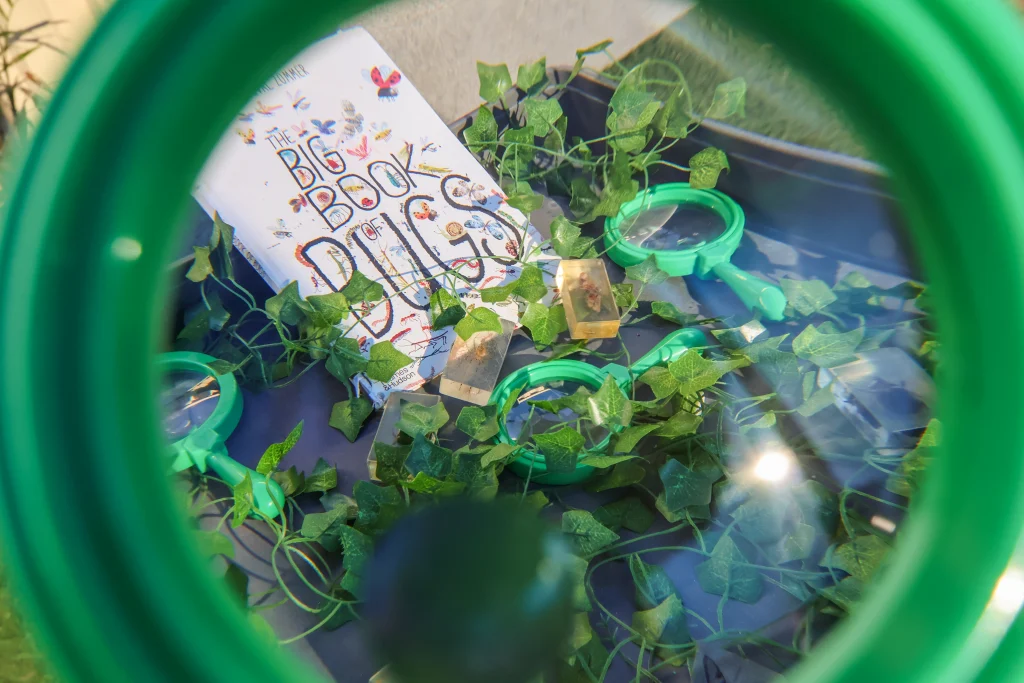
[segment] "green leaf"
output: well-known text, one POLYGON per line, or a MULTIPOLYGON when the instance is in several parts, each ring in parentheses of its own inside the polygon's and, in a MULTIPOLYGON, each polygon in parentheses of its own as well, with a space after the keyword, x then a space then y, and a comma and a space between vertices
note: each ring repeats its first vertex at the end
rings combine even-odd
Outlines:
POLYGON ((564 259, 596 258, 596 251, 593 246, 595 239, 582 237, 580 227, 571 222, 563 216, 558 216, 552 223, 551 227, 552 239, 552 246, 557 254, 564 259))
POLYGON ((465 495, 482 500, 493 500, 498 494, 498 482, 495 466, 482 466, 482 460, 479 454, 465 452, 461 450, 453 455, 454 461, 453 471, 447 480, 467 484, 465 495))
POLYGON ((253 486, 252 479, 247 471, 242 481, 233 488, 233 512, 232 527, 236 528, 244 524, 247 518, 254 508, 254 501, 253 486))
POLYGON ((378 341, 371 346, 369 360, 366 373, 369 378, 386 384, 391 381, 395 374, 401 369, 409 365, 413 362, 411 358, 395 348, 391 341, 378 341))
POLYGON ((546 58, 542 58, 536 62, 519 66, 517 76, 517 86, 521 89, 529 93, 542 89, 548 81, 546 67, 546 58))
POLYGON ((750 431, 756 429, 767 429, 776 426, 777 418, 774 411, 769 411, 769 412, 762 414, 759 419, 752 423, 744 424, 740 426, 740 433, 745 434, 750 431))
POLYGON ((232 316, 225 308, 219 296, 216 292, 208 293, 206 303, 209 309, 209 326, 211 330, 219 332, 224 328, 232 316))
POLYGON ((614 466, 622 462, 629 461, 639 456, 632 455, 615 455, 593 454, 585 457, 579 460, 579 465, 593 467, 596 469, 606 469, 614 466))
POLYGON ((562 517, 561 528, 576 554, 582 557, 587 557, 595 554, 619 539, 619 535, 611 531, 599 523, 589 511, 581 510, 573 510, 564 513, 562 517))
POLYGON ((807 316, 823 311, 829 305, 837 301, 837 297, 826 283, 818 279, 806 280, 795 280, 787 278, 782 278, 779 283, 791 307, 800 315, 807 316))
POLYGON ((407 478, 405 467, 405 463, 411 451, 411 445, 398 445, 375 441, 372 445, 373 456, 376 461, 375 477, 385 484, 391 484, 403 481, 407 478))
POLYGON ((443 403, 439 402, 429 406, 409 401, 401 407, 400 418, 396 424, 398 429, 411 437, 433 434, 437 432, 449 422, 450 418, 443 403))
POLYGON ((498 138, 498 127, 493 113, 485 106, 480 106, 472 125, 463 130, 463 136, 469 150, 478 155, 481 151, 488 150, 493 154, 497 152, 498 138))
POLYGON ((668 278, 668 274, 659 267, 657 261, 656 257, 652 252, 643 262, 626 268, 625 273, 626 277, 632 280, 648 285, 656 285, 662 283, 668 278))
POLYGON ((554 124, 563 116, 563 111, 557 99, 539 99, 531 98, 522 103, 526 113, 526 122, 532 129, 534 136, 539 137, 544 137, 554 128, 554 124))
POLYGON ((344 551, 343 568, 347 571, 341 582, 341 587, 357 598, 364 598, 362 590, 363 581, 370 558, 373 552, 373 539, 350 526, 340 526, 337 531, 344 551))
POLYGON ((614 43, 610 38, 597 43, 589 47, 577 50, 576 53, 577 59, 580 59, 590 55, 598 54, 603 52, 614 43))
POLYGON ((238 600, 240 605, 244 608, 248 608, 248 591, 249 575, 240 567, 233 563, 228 563, 225 571, 224 578, 226 584, 229 592, 238 600))
POLYGON ((668 459, 658 472, 665 489, 665 500, 667 508, 673 512, 680 512, 690 506, 710 505, 712 494, 712 488, 714 481, 709 478, 706 473, 692 470, 676 459, 668 459))
POLYGON ((396 486, 379 487, 369 482, 363 481, 356 481, 353 490, 353 494, 358 506, 358 515, 355 527, 364 533, 374 534, 382 532, 391 526, 401 515, 404 509, 404 504, 401 496, 396 486))
POLYGON ((303 492, 305 485, 305 477, 304 473, 299 472, 295 466, 291 466, 288 470, 274 472, 270 477, 280 485, 285 496, 294 496, 303 492))
POLYGON ((660 428, 661 424, 655 423, 656 424, 635 425, 627 427, 626 429, 619 433, 615 441, 614 453, 629 453, 633 451, 641 439, 660 428))
POLYGON ((424 472, 419 472, 411 481, 403 482, 402 485, 410 490, 423 494, 444 497, 457 496, 464 492, 467 487, 466 483, 449 481, 442 481, 432 477, 424 472))
POLYGON ((210 241, 210 248, 211 254, 216 254, 224 276, 228 278, 234 278, 234 271, 231 256, 235 231, 233 227, 223 221, 217 213, 215 213, 210 241))
POLYGON ((797 412, 804 417, 811 417, 822 410, 833 405, 833 394, 830 387, 826 387, 817 390, 813 393, 797 408, 797 412))
POLYGON ((307 297, 306 301, 310 304, 312 311, 310 318, 315 326, 335 326, 342 322, 349 314, 350 310, 347 298, 340 291, 324 295, 314 295, 307 297))
POLYGON ((280 462, 284 457, 295 445, 302 434, 304 421, 300 421, 287 436, 284 442, 273 444, 266 449, 257 466, 256 471, 261 474, 268 475, 277 470, 280 462))
POLYGON ((530 303, 520 320, 521 324, 529 330, 534 341, 540 347, 551 345, 560 333, 568 330, 564 310, 561 305, 550 308, 540 303, 530 303))
POLYGON ((852 609, 854 605, 860 602, 864 586, 862 580, 852 576, 844 579, 836 585, 825 588, 821 590, 821 594, 844 610, 848 612, 852 609))
POLYGON ((684 328, 695 324, 700 320, 699 316, 682 312, 676 305, 666 302, 656 301, 652 303, 652 312, 656 315, 664 319, 677 324, 684 328))
POLYGON ((494 311, 480 306, 468 311, 467 315, 453 328, 460 338, 467 340, 478 332, 492 332, 501 334, 503 330, 499 316, 494 311))
POLYGON ((673 395, 679 391, 680 383, 672 373, 666 368, 657 366, 650 369, 640 376, 639 381, 650 386, 655 395, 659 399, 666 398, 673 395))
POLYGON ((618 284, 613 284, 612 288, 616 303, 622 310, 627 311, 635 307, 637 302, 634 291, 636 289, 632 283, 620 283, 618 284))
POLYGON ((668 369, 679 383, 679 393, 688 396, 713 386, 727 373, 750 364, 746 358, 735 359, 727 361, 715 361, 704 359, 698 350, 690 349, 680 358, 669 365, 668 369))
POLYGON ((577 458, 585 443, 585 439, 576 429, 569 427, 565 427, 553 433, 538 434, 533 437, 541 453, 545 457, 548 472, 570 472, 574 470, 577 464, 577 458))
POLYGON ((524 505, 529 508, 533 508, 538 514, 549 504, 549 500, 545 494, 541 491, 534 491, 521 500, 524 505))
POLYGON ((505 301, 514 295, 519 297, 529 302, 536 302, 547 294, 548 288, 544 280, 544 272, 536 265, 530 264, 525 266, 516 280, 503 286, 480 290, 482 300, 486 303, 497 303, 505 301))
POLYGON ((308 513, 303 519, 300 532, 303 537, 318 543, 331 553, 339 549, 339 537, 341 528, 347 528, 347 523, 355 509, 344 506, 339 506, 322 513, 308 513))
POLYGON ((337 487, 338 481, 337 467, 332 465, 322 458, 319 458, 311 474, 307 476, 303 490, 304 493, 321 492, 327 492, 337 487))
POLYGON ((585 578, 589 565, 589 560, 574 555, 567 559, 568 573, 573 577, 573 599, 574 609, 581 611, 590 611, 592 608, 587 592, 585 582, 585 578))
POLYGON ((658 654, 665 659, 675 661, 672 655, 691 643, 683 606, 677 594, 671 594, 655 608, 644 611, 638 611, 633 614, 631 626, 638 633, 633 639, 651 645, 659 643, 658 654))
POLYGON ((222 555, 228 558, 234 558, 234 546, 230 538, 218 531, 204 531, 196 530, 194 533, 195 540, 201 554, 207 557, 213 557, 218 555, 222 555))
POLYGON ((790 562, 807 559, 811 554, 817 534, 814 526, 799 522, 774 544, 763 548, 765 553, 769 560, 776 564, 784 564, 790 562))
POLYGON ((589 643, 594 637, 594 633, 589 620, 589 616, 585 613, 578 613, 574 615, 573 629, 568 644, 570 651, 575 652, 589 643))
POLYGON ((334 404, 329 421, 330 426, 342 432, 350 442, 355 442, 367 418, 373 413, 374 407, 372 401, 362 396, 339 402, 334 404))
POLYGON ((499 428, 497 421, 497 406, 489 405, 484 407, 472 406, 464 407, 461 411, 456 422, 456 427, 476 441, 486 441, 498 434, 499 428))
POLYGON ((498 102, 513 86, 512 80, 507 64, 490 65, 477 61, 477 70, 480 81, 480 88, 479 93, 482 99, 489 103, 498 102))
POLYGON ((355 375, 367 371, 368 361, 363 357, 357 340, 349 338, 343 338, 336 341, 332 347, 326 365, 327 371, 340 381, 347 382, 355 375))
MULTIPOLYGON (((528 182, 522 181, 512 183, 506 183, 505 188, 507 195, 506 203, 521 212, 527 216, 541 207, 544 203, 544 199, 543 195, 536 193, 528 182)), ((521 148, 517 152, 524 152, 521 148)))
POLYGON ((666 599, 678 592, 668 575, 662 567, 644 562, 639 554, 633 553, 629 558, 628 562, 629 568, 636 590, 635 594, 637 605, 642 609, 647 610, 652 609, 663 603, 666 599))
POLYGON ((432 321, 432 329, 437 330, 454 325, 461 321, 466 315, 466 310, 461 300, 456 296, 444 289, 439 289, 431 295, 429 303, 432 321))
POLYGON ((737 523, 744 537, 755 543, 767 543, 776 541, 782 538, 788 525, 790 500, 771 493, 754 495, 732 512, 732 517, 737 523))
POLYGON ((414 438, 413 445, 405 464, 407 470, 414 476, 422 472, 436 479, 441 480, 448 476, 453 466, 453 454, 451 450, 437 445, 427 439, 422 433, 414 438))
MULTIPOLYGON (((723 346, 729 349, 740 349, 750 344, 767 332, 767 328, 759 321, 754 320, 736 328, 711 330, 711 333, 723 346)), ((780 340, 786 338, 781 336, 780 340)))
POLYGON ((214 272, 213 267, 210 261, 210 247, 193 246, 194 254, 194 262, 186 274, 186 278, 193 282, 201 282, 214 272))
POLYGON ((384 289, 382 284, 373 281, 369 279, 360 271, 355 271, 347 284, 342 291, 348 302, 355 303, 360 303, 365 302, 372 303, 384 299, 384 289))
POLYGON ((581 176, 573 178, 570 184, 571 198, 570 205, 570 209, 575 216, 582 222, 587 222, 593 219, 593 212, 600 202, 600 199, 587 179, 581 176))
POLYGON ((280 293, 266 301, 265 310, 272 319, 286 325, 297 325, 306 318, 307 313, 312 312, 312 308, 299 294, 297 281, 291 281, 280 293))
MULTIPOLYGON (((610 166, 606 167, 606 182, 597 204, 582 222, 586 223, 600 216, 614 217, 618 214, 622 204, 633 200, 639 192, 639 183, 633 179, 633 175, 628 154, 617 154, 610 166)), ((576 189, 575 181, 572 188, 576 189)))
POLYGON ((632 420, 633 414, 631 402, 613 377, 609 374, 599 390, 588 399, 589 414, 593 423, 598 426, 609 425, 628 426, 632 420))
POLYGON ((593 492, 600 492, 633 485, 642 482, 646 475, 645 469, 634 461, 617 464, 611 472, 601 477, 593 479, 584 486, 587 490, 593 492))
POLYGON ((740 549, 729 536, 723 536, 717 543, 708 560, 697 566, 696 570, 698 581, 705 592, 716 595, 727 596, 732 599, 751 604, 759 600, 763 590, 763 580, 758 570, 745 565, 748 561, 740 549))
POLYGON ((518 450, 518 446, 507 444, 498 444, 481 457, 481 466, 486 467, 494 463, 505 461, 511 455, 518 450))
POLYGON ((793 350, 796 356, 808 360, 821 367, 834 367, 855 360, 854 352, 863 338, 864 329, 860 328, 844 333, 831 334, 823 332, 811 324, 806 327, 793 341, 793 350))
POLYGON ((863 582, 870 580, 888 553, 891 548, 884 540, 877 536, 870 534, 856 537, 851 541, 839 546, 831 556, 831 561, 825 560, 820 566, 841 570, 863 582))
POLYGON ((695 433, 703 420, 702 416, 693 414, 686 409, 682 409, 660 425, 656 433, 659 437, 671 439, 695 433))
POLYGON ((548 362, 563 359, 586 350, 589 340, 579 340, 571 342, 563 343, 554 345, 551 349, 550 354, 543 362, 548 362))
POLYGON ((689 159, 690 174, 689 183, 692 189, 713 189, 717 184, 720 175, 723 170, 729 170, 728 159, 723 151, 709 146, 689 159))
POLYGON ((639 534, 645 533, 653 523, 654 517, 653 513, 642 500, 634 496, 629 496, 600 507, 594 512, 595 519, 613 531, 617 531, 622 527, 639 534))
POLYGON ((706 114, 707 118, 722 120, 734 115, 745 118, 745 99, 747 88, 746 80, 740 77, 721 84, 716 87, 712 104, 706 114))
POLYGON ((917 490, 922 472, 926 469, 929 462, 932 449, 939 444, 941 437, 941 424, 938 420, 933 418, 928 424, 916 447, 903 458, 897 471, 887 479, 886 486, 887 490, 908 498, 917 490))
POLYGON ((592 395, 589 389, 583 386, 579 386, 573 394, 567 396, 563 396, 553 400, 529 400, 527 404, 532 405, 551 413, 556 414, 562 410, 567 408, 577 415, 584 415, 588 413, 590 409, 589 401, 592 395))

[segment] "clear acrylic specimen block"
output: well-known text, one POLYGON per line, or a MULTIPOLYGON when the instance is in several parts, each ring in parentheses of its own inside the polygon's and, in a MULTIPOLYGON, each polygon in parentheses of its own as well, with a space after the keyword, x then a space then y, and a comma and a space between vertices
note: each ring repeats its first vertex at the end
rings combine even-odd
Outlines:
POLYGON ((497 383, 510 343, 515 327, 513 323, 502 320, 502 333, 488 331, 475 333, 467 341, 457 336, 450 353, 439 387, 439 393, 481 406, 486 405, 497 383))
POLYGON ((556 277, 565 310, 570 336, 574 339, 614 338, 618 333, 620 321, 619 310, 614 297, 604 261, 600 259, 583 259, 579 260, 561 260, 556 277))
MULTIPOLYGON (((429 407, 437 404, 440 400, 440 396, 415 392, 394 392, 388 398, 377 431, 374 437, 374 443, 379 442, 390 445, 398 444, 400 435, 397 425, 401 417, 403 407, 409 403, 416 403, 429 407)), ((377 461, 372 444, 367 459, 367 465, 370 479, 374 481, 380 481, 376 476, 377 461)))

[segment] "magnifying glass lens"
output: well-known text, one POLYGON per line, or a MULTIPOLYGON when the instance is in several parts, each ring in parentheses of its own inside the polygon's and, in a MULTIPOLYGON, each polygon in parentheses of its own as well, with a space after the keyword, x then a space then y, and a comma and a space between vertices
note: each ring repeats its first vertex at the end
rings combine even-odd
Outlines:
POLYGON ((524 391, 519 401, 509 412, 506 418, 506 427, 509 435, 513 440, 528 439, 534 434, 540 434, 557 430, 562 426, 570 426, 576 429, 585 437, 585 447, 590 448, 600 444, 608 437, 609 433, 604 427, 595 426, 587 415, 581 415, 569 407, 562 407, 556 414, 532 403, 540 401, 554 401, 571 396, 581 388, 594 389, 578 382, 562 381, 544 385, 524 391))
POLYGON ((696 204, 672 204, 650 208, 626 219, 621 228, 626 240, 636 246, 653 250, 677 251, 695 248, 720 236, 726 231, 727 225, 721 216, 710 208, 696 204))
POLYGON ((214 412, 220 396, 220 387, 214 377, 203 373, 183 371, 175 371, 165 375, 163 379, 164 384, 161 396, 164 416, 164 433, 170 442, 178 441, 203 424, 214 412))

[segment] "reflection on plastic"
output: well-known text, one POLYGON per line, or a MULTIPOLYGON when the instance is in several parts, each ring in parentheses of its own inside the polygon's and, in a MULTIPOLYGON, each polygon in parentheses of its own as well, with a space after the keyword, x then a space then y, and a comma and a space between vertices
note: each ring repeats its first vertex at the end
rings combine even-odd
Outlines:
POLYGON ((761 480, 770 483, 779 483, 786 479, 791 471, 794 459, 792 455, 781 450, 770 450, 761 455, 754 466, 754 475, 761 480))
POLYGON ((1024 570, 1016 566, 1012 566, 1006 570, 997 583, 988 607, 1011 617, 1016 615, 1024 605, 1024 570))
POLYGON ((164 432, 169 441, 174 442, 181 439, 206 422, 215 410, 220 396, 220 389, 216 379, 212 376, 194 372, 172 372, 164 375, 164 388, 161 395, 164 415, 164 432))

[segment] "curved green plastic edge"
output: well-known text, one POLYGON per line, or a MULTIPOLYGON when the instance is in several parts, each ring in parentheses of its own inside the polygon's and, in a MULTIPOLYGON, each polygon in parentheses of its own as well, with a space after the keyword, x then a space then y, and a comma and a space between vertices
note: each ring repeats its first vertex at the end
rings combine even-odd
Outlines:
MULTIPOLYGON (((59 87, 8 196, 0 239, 0 453, 0 530, 5 563, 28 617, 63 680, 112 683, 245 680, 249 683, 307 681, 318 677, 292 657, 262 642, 198 555, 161 472, 154 355, 168 291, 164 276, 185 196, 208 151, 248 97, 274 69, 320 32, 371 3, 309 0, 284 12, 275 0, 120 0, 105 17, 59 87)), ((891 681, 922 683, 973 680, 996 650, 995 676, 1021 670, 1000 660, 1006 628, 984 629, 994 586, 1011 562, 1024 520, 1024 433, 1017 427, 1024 408, 1024 356, 977 342, 977 320, 999 321, 1001 339, 1024 339, 1024 157, 1024 88, 1019 77, 1024 45, 1019 19, 1001 0, 787 0, 708 0, 708 4, 764 33, 826 85, 868 137, 891 172, 929 281, 945 347, 940 406, 947 416, 942 444, 890 565, 852 615, 788 679, 796 683, 891 681)))
MULTIPOLYGON (((559 381, 572 381, 597 389, 602 385, 608 375, 612 375, 621 388, 626 389, 635 379, 654 366, 672 362, 690 349, 705 346, 707 341, 704 333, 694 327, 673 331, 629 368, 616 364, 609 364, 599 368, 581 361, 561 360, 534 363, 510 374, 497 385, 491 395, 490 404, 502 408, 514 391, 527 389, 559 381)), ((544 458, 528 453, 513 460, 508 466, 513 473, 540 484, 551 485, 565 485, 583 482, 595 475, 597 470, 591 466, 578 464, 573 471, 549 473, 544 458)), ((513 446, 516 442, 509 435, 504 420, 499 420, 498 441, 513 446)), ((600 450, 607 446, 613 434, 624 429, 618 425, 609 427, 609 436, 594 448, 600 450)))
POLYGON ((748 308, 760 310, 770 320, 782 320, 787 303, 786 297, 780 288, 764 280, 755 277, 731 264, 730 260, 741 241, 745 225, 745 215, 738 203, 718 190, 694 190, 685 182, 655 185, 622 206, 617 216, 606 218, 604 240, 610 258, 622 267, 635 265, 654 255, 659 267, 671 276, 686 276, 695 272, 702 278, 719 277, 734 290, 748 308), (624 222, 644 211, 661 206, 686 204, 702 206, 718 214, 727 226, 722 235, 703 245, 684 250, 652 250, 636 245, 624 238, 621 229, 624 222))
POLYGON ((229 487, 236 487, 248 476, 252 484, 254 504, 253 516, 275 518, 283 511, 286 497, 280 485, 272 479, 240 464, 228 455, 225 442, 239 422, 242 411, 242 397, 233 373, 216 373, 211 366, 217 359, 204 353, 186 352, 168 352, 157 357, 157 363, 162 373, 177 370, 213 376, 217 380, 220 391, 218 402, 213 412, 206 421, 180 440, 170 445, 175 457, 171 467, 172 471, 179 472, 194 466, 202 473, 212 468, 229 487))

